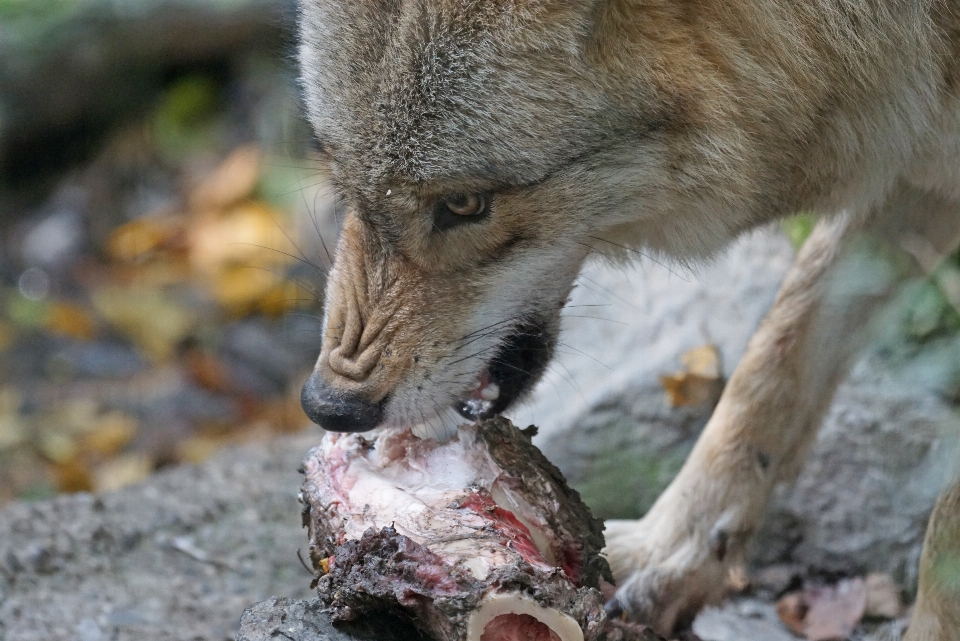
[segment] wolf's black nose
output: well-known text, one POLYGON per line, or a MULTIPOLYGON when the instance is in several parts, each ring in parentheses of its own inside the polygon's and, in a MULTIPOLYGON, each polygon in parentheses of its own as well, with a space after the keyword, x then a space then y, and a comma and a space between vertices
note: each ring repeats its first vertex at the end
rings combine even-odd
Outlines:
POLYGON ((360 396, 331 389, 324 381, 320 374, 314 372, 305 383, 301 395, 301 405, 307 416, 315 423, 326 430, 340 432, 365 432, 378 426, 383 418, 383 402, 373 402, 360 396))

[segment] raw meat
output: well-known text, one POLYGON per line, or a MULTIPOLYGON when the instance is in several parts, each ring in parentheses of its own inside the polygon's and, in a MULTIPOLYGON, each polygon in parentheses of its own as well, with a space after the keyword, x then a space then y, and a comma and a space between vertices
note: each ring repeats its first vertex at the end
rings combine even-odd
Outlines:
MULTIPOLYGON (((576 493, 566 485, 559 471, 531 444, 530 436, 500 417, 462 428, 448 443, 420 439, 408 431, 382 431, 371 439, 357 434, 327 434, 321 445, 309 453, 304 465, 305 480, 301 496, 320 596, 337 619, 348 620, 372 611, 391 610, 402 612, 437 641, 591 641, 605 637, 606 620, 598 584, 601 577, 611 581, 606 563, 599 553, 603 545, 602 522, 593 518, 576 493)), ((616 630, 615 638, 646 638, 616 630)))

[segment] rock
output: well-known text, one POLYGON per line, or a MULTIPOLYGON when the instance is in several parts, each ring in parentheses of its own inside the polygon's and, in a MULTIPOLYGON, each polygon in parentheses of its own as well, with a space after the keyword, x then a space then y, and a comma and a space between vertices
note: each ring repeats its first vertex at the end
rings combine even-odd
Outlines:
POLYGON ((303 601, 275 597, 255 605, 244 611, 236 641, 271 641, 278 638, 285 638, 297 641, 427 641, 409 623, 394 619, 386 615, 370 615, 362 620, 334 625, 317 600, 303 601))
POLYGON ((696 620, 693 627, 694 632, 704 641, 796 641, 797 638, 784 628, 779 620, 774 605, 753 599, 744 599, 726 604, 721 607, 708 608, 696 620))
MULTIPOLYGON (((583 274, 567 310, 559 358, 529 401, 510 417, 518 424, 534 422, 542 428, 536 443, 560 468, 592 508, 603 518, 636 518, 642 515, 680 468, 710 414, 711 406, 669 408, 657 377, 674 372, 686 351, 710 342, 720 347, 723 374, 729 377, 773 299, 794 253, 778 229, 766 229, 750 234, 694 277, 645 260, 633 271, 592 264, 583 274)), ((917 564, 925 527, 960 429, 942 385, 952 370, 943 363, 956 363, 957 340, 949 339, 907 346, 896 336, 897 322, 888 320, 884 340, 862 358, 840 390, 797 483, 779 488, 754 546, 755 565, 794 564, 812 572, 888 573, 907 590, 915 588, 917 564)))
POLYGON ((185 466, 156 475, 138 486, 100 496, 66 495, 45 502, 13 504, 0 512, 0 639, 7 641, 71 641, 100 638, 121 641, 223 641, 233 638, 243 609, 273 595, 295 598, 309 598, 312 575, 299 562, 296 551, 307 546, 295 496, 301 479, 296 470, 305 452, 320 438, 314 430, 307 435, 223 452, 204 466, 185 466))

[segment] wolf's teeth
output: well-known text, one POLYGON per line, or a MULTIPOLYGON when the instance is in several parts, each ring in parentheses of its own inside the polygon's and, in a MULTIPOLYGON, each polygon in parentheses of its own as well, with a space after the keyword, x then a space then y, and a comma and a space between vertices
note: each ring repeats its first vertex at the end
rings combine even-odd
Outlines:
POLYGON ((489 383, 480 393, 483 399, 490 401, 494 401, 498 399, 500 394, 499 386, 495 383, 489 383))

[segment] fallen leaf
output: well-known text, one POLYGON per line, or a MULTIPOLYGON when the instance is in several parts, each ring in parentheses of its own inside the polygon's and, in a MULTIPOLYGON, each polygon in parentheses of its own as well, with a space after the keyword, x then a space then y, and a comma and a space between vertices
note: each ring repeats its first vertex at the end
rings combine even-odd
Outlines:
POLYGON ((107 239, 105 249, 107 256, 116 261, 128 262, 141 259, 153 252, 169 241, 179 233, 179 228, 172 220, 144 217, 127 223, 113 230, 107 239))
POLYGON ((660 375, 659 380, 667 395, 670 407, 695 406, 707 403, 715 403, 719 398, 724 382, 721 375, 719 351, 712 345, 705 345, 684 353, 680 358, 684 368, 672 375, 660 375))
POLYGON ((216 392, 228 392, 232 387, 228 370, 215 355, 200 349, 190 349, 184 356, 184 364, 191 379, 199 386, 205 389, 216 392))
POLYGON ((40 415, 37 422, 40 431, 48 433, 62 433, 72 435, 82 434, 94 429, 97 423, 100 411, 98 402, 95 398, 81 397, 63 400, 40 415))
POLYGON ((92 314, 82 307, 73 303, 60 302, 51 304, 44 324, 48 330, 56 334, 80 340, 92 340, 96 334, 96 322, 92 314))
POLYGON ((901 616, 903 608, 899 587, 890 575, 879 573, 870 573, 865 580, 867 593, 866 616, 874 618, 895 619, 901 616))
POLYGON ((148 477, 153 470, 153 462, 148 456, 138 453, 132 453, 120 456, 105 463, 97 468, 94 477, 95 490, 99 492, 119 489, 138 482, 148 477))
POLYGON ((119 412, 110 412, 99 421, 94 429, 85 435, 82 442, 84 449, 101 455, 107 456, 115 454, 129 444, 137 432, 138 425, 136 419, 119 412))
POLYGON ((214 292, 217 302, 236 316, 244 315, 258 308, 259 303, 282 282, 280 276, 268 271, 254 269, 247 267, 237 267, 222 272, 215 281, 214 292))
POLYGON ((785 595, 779 599, 776 605, 777 613, 780 619, 791 631, 800 636, 805 636, 805 621, 809 608, 806 602, 802 591, 790 593, 785 595))
POLYGON ((278 224, 283 215, 262 203, 248 202, 235 206, 221 215, 207 215, 194 222, 188 232, 188 240, 190 263, 202 276, 215 277, 220 271, 238 266, 269 268, 288 264, 293 261, 296 250, 278 224))
POLYGON ((45 430, 37 441, 37 448, 43 456, 52 462, 62 464, 67 464, 73 461, 79 453, 79 449, 75 440, 72 436, 59 431, 45 430))
POLYGON ((81 461, 70 462, 57 464, 53 466, 53 474, 56 487, 61 492, 73 493, 78 492, 90 492, 94 490, 94 486, 93 477, 88 467, 81 461))
POLYGON ((11 413, 7 414, 0 414, 0 452, 18 447, 27 440, 27 431, 23 423, 16 414, 11 413))
POLYGON ((848 638, 864 615, 867 603, 867 590, 865 582, 859 578, 843 580, 832 586, 807 586, 803 590, 786 595, 777 602, 777 611, 780 618, 790 629, 811 641, 842 641, 848 638))
POLYGON ((689 373, 707 378, 718 379, 721 377, 720 355, 717 347, 711 344, 707 344, 688 351, 681 355, 681 362, 689 373))
POLYGON ((293 433, 303 431, 310 424, 304 413, 299 399, 290 395, 265 404, 260 415, 261 420, 266 421, 274 432, 293 433))
POLYGON ((213 171, 205 177, 193 191, 189 198, 190 207, 195 211, 225 208, 252 194, 260 177, 262 160, 262 154, 258 147, 249 144, 235 150, 213 171))
POLYGON ((225 446, 229 441, 226 437, 202 436, 194 436, 179 443, 176 448, 177 458, 183 462, 196 464, 204 462, 225 446))
POLYGON ((164 296, 160 290, 107 286, 94 291, 91 297, 94 307, 101 317, 136 343, 144 353, 156 361, 168 360, 172 355, 176 345, 190 334, 196 322, 195 314, 164 296))
POLYGON ((256 305, 256 311, 275 318, 292 311, 318 303, 313 292, 305 291, 303 287, 296 283, 288 280, 283 280, 261 296, 256 305))

